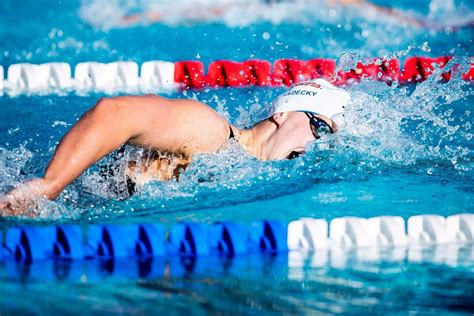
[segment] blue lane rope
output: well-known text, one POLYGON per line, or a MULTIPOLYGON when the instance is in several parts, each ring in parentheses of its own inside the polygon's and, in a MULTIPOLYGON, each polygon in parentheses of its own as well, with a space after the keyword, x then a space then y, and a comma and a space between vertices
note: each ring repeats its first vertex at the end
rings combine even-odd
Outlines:
POLYGON ((193 257, 214 255, 231 257, 242 254, 259 252, 272 253, 287 251, 287 223, 272 221, 258 221, 249 226, 232 222, 224 222, 211 224, 183 222, 173 225, 169 232, 169 238, 165 241, 165 229, 161 224, 105 225, 94 225, 89 227, 86 241, 79 226, 67 225, 40 227, 28 227, 12 228, 7 231, 0 258, 26 264, 47 260, 79 260, 96 258, 101 259, 116 259, 120 258, 143 259, 156 257, 175 256, 193 257))
POLYGON ((399 216, 383 216, 370 219, 347 217, 333 219, 329 226, 325 220, 306 218, 290 222, 267 220, 255 221, 249 225, 230 221, 218 222, 213 224, 186 222, 175 223, 167 233, 163 225, 154 223, 121 225, 109 224, 88 226, 86 235, 80 226, 70 225, 63 225, 40 227, 20 227, 8 229, 4 238, 0 233, 0 261, 14 261, 25 264, 42 261, 77 261, 89 259, 111 260, 118 259, 133 259, 140 260, 154 258, 214 256, 231 257, 247 254, 261 253, 274 255, 292 250, 315 250, 320 245, 346 247, 395 246, 417 244, 437 244, 459 242, 470 243, 474 242, 474 214, 459 214, 447 218, 437 215, 420 215, 409 218, 407 223, 399 216))

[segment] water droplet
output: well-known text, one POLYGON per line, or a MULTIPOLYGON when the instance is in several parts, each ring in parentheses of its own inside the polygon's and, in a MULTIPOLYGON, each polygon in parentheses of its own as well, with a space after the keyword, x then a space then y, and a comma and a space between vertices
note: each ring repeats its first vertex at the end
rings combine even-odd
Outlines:
POLYGON ((431 50, 432 49, 428 46, 428 42, 424 42, 421 47, 420 47, 422 51, 426 52, 430 52, 431 50))

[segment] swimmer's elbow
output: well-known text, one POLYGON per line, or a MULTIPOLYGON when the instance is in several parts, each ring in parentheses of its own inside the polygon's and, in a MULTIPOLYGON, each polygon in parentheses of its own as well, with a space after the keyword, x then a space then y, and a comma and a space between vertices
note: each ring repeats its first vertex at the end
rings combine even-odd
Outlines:
POLYGON ((108 113, 129 115, 132 112, 137 112, 133 110, 138 104, 135 98, 127 96, 121 96, 117 97, 106 97, 99 99, 94 108, 95 111, 106 114, 108 113))
POLYGON ((119 97, 114 97, 110 98, 101 98, 96 104, 89 114, 92 116, 92 121, 104 126, 107 126, 114 131, 113 138, 117 140, 122 144, 133 138, 139 137, 143 132, 143 128, 146 116, 145 118, 142 112, 136 110, 136 103, 131 102, 131 98, 119 97))
POLYGON ((94 111, 99 112, 109 112, 117 110, 118 106, 118 102, 116 102, 115 98, 102 98, 101 97, 94 107, 94 111))
POLYGON ((97 117, 98 120, 105 122, 109 122, 110 119, 116 122, 122 120, 126 120, 130 118, 129 116, 127 103, 119 99, 115 98, 101 98, 96 104, 92 110, 91 109, 91 114, 97 117))

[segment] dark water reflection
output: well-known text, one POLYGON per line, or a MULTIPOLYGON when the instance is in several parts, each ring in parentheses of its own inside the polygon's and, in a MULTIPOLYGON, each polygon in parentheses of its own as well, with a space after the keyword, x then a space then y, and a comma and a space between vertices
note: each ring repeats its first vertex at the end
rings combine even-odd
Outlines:
POLYGON ((459 246, 448 245, 436 247, 380 250, 370 249, 354 251, 332 250, 307 254, 292 252, 288 254, 275 256, 248 255, 233 259, 225 258, 179 258, 137 262, 133 261, 103 262, 90 261, 73 263, 46 263, 21 266, 9 261, 3 263, 0 267, 2 286, 0 290, 0 310, 6 313, 73 314, 79 313, 96 314, 108 312, 123 314, 149 313, 181 314, 185 312, 196 314, 250 313, 261 312, 270 313, 325 314, 342 313, 346 314, 379 313, 470 314, 474 309, 474 249, 472 245, 459 246))

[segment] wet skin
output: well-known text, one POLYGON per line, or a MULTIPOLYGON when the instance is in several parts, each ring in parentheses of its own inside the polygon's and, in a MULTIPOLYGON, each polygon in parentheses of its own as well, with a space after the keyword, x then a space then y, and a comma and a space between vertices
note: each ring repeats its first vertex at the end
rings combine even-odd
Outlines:
MULTIPOLYGON (((128 96, 102 99, 91 109, 82 116, 60 142, 42 178, 32 180, 20 185, 4 197, 0 202, 0 214, 5 216, 20 215, 26 209, 34 207, 34 198, 40 196, 50 199, 56 198, 64 188, 78 177, 89 167, 106 155, 126 144, 128 144, 171 155, 171 160, 164 161, 169 165, 177 166, 183 170, 195 154, 217 152, 228 140, 231 127, 237 140, 248 154, 262 160, 275 160, 286 159, 294 152, 304 152, 307 143, 315 139, 309 125, 309 120, 304 113, 296 112, 278 113, 247 130, 242 130, 230 125, 223 117, 206 105, 197 101, 180 99, 172 100, 154 95, 128 96)), ((143 171, 148 174, 144 181, 155 179, 166 180, 176 175, 176 170, 170 170, 163 165, 163 161, 158 160, 147 165, 143 171)), ((323 116, 319 116, 329 124, 336 127, 331 120, 323 116)), ((132 163, 129 169, 134 172, 132 163)))

